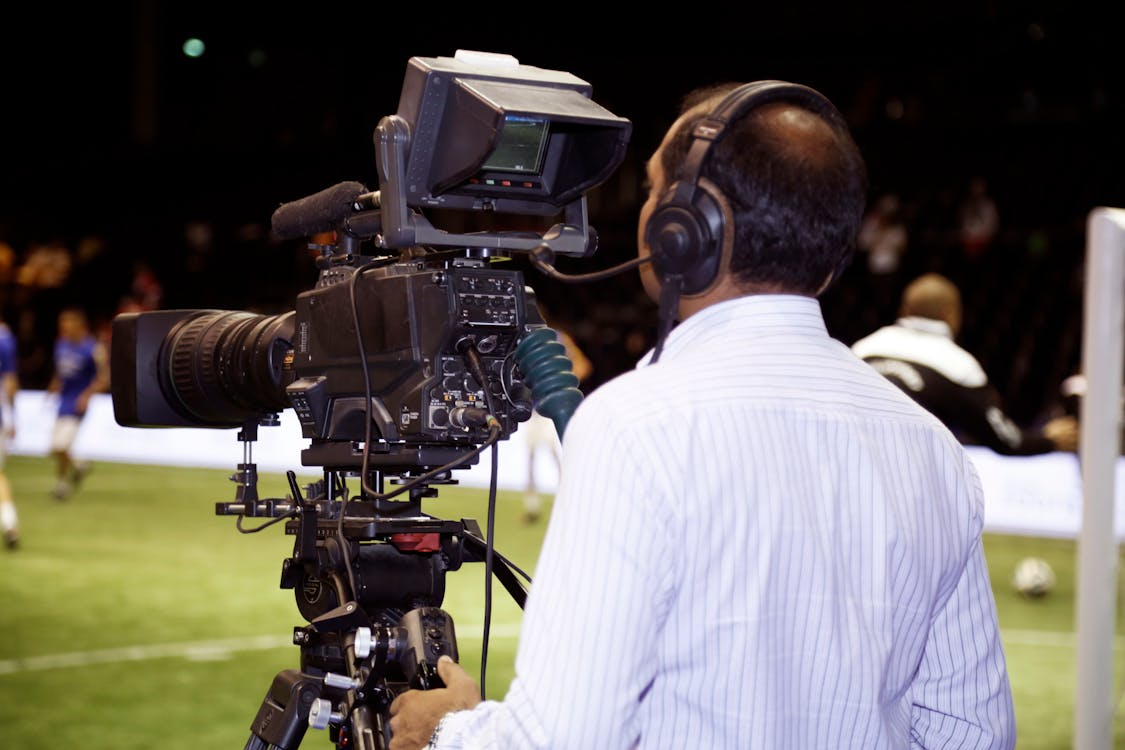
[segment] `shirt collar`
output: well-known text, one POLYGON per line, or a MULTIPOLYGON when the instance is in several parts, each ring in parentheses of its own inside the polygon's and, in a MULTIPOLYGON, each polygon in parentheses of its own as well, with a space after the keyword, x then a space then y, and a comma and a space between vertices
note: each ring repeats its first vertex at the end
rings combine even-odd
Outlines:
POLYGON ((949 325, 943 321, 916 316, 906 316, 899 318, 896 322, 897 325, 910 329, 942 336, 949 339, 953 339, 953 332, 949 325))
MULTIPOLYGON (((660 359, 672 358, 689 349, 695 344, 719 336, 728 337, 733 333, 745 335, 766 335, 778 333, 803 333, 821 336, 828 336, 819 302, 816 298, 793 294, 753 294, 719 302, 697 312, 678 324, 668 335, 660 359)), ((649 365, 654 351, 650 350, 638 361, 637 368, 649 365)))

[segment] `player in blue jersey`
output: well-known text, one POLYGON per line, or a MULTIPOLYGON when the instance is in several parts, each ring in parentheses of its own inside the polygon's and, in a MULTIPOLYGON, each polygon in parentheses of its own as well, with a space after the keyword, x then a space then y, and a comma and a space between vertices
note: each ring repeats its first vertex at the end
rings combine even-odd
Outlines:
POLYGON ((109 384, 107 359, 104 346, 92 333, 85 313, 77 308, 67 308, 60 312, 58 318, 58 332, 54 352, 54 374, 47 390, 58 395, 58 412, 50 443, 50 452, 56 461, 56 484, 52 494, 57 499, 64 499, 71 495, 89 469, 89 464, 74 460, 71 450, 92 395, 107 390, 109 384))
POLYGON ((11 486, 5 471, 5 463, 10 441, 14 438, 15 430, 14 405, 16 393, 18 389, 17 346, 16 338, 6 323, 0 322, 0 426, 0 507, 0 530, 3 534, 4 542, 8 549, 15 549, 18 544, 19 534, 17 513, 11 486))

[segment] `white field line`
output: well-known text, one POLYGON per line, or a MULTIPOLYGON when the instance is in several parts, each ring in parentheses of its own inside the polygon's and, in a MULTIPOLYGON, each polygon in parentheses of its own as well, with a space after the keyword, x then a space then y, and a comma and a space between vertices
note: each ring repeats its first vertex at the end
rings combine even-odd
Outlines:
MULTIPOLYGON (((231 658, 235 652, 277 649, 293 646, 291 636, 265 635, 251 637, 125 647, 109 649, 64 653, 0 660, 0 676, 53 669, 165 658, 182 658, 195 661, 221 660, 231 658)), ((483 625, 457 625, 458 641, 480 641, 483 636, 483 625)), ((492 625, 489 638, 514 639, 519 633, 518 623, 492 625)))
MULTIPOLYGON (((1072 632, 1021 630, 1001 630, 1003 645, 1033 646, 1074 647, 1076 643, 1076 634, 1072 632)), ((1125 638, 1117 636, 1114 640, 1114 649, 1125 649, 1125 638)))
MULTIPOLYGON (((53 669, 165 658, 182 658, 195 661, 221 660, 231 658, 235 652, 277 649, 293 645, 290 636, 264 635, 251 637, 125 647, 120 648, 55 654, 4 660, 0 660, 0 675, 15 674, 53 669)), ((1023 630, 1006 630, 1001 632, 1005 646, 1020 646, 1074 648, 1076 635, 1067 632, 1023 630)), ((518 623, 494 625, 490 630, 490 638, 515 639, 519 633, 518 623)), ((458 626, 458 640, 480 640, 483 636, 483 625, 458 626)), ((1114 648, 1125 649, 1125 638, 1117 637, 1114 648)))

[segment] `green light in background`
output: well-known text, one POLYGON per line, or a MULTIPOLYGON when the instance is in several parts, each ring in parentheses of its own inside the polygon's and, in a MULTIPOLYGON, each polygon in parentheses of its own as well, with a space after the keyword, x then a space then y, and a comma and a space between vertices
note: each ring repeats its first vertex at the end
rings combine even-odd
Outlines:
POLYGON ((185 55, 192 58, 199 58, 205 53, 205 44, 200 38, 189 38, 183 42, 182 49, 185 55))

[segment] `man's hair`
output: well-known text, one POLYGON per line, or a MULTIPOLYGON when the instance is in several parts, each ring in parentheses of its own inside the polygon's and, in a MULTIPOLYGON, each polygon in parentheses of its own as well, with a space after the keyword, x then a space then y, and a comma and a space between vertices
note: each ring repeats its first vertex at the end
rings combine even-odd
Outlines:
POLYGON ((75 306, 67 306, 59 310, 59 316, 65 316, 70 317, 84 324, 88 324, 88 316, 83 308, 75 306))
MULTIPOLYGON (((815 133, 799 145, 786 138, 786 133, 761 115, 767 105, 744 112, 728 126, 722 138, 713 144, 700 176, 713 182, 729 203, 734 221, 734 243, 730 270, 738 281, 809 295, 816 294, 828 277, 850 262, 866 204, 867 172, 861 153, 845 125, 818 117, 831 128, 827 133, 815 133)), ((739 85, 735 82, 697 88, 681 100, 681 115, 702 104, 696 114, 685 118, 662 152, 662 165, 669 186, 682 178, 684 162, 691 144, 693 127, 739 85)))
POLYGON ((900 309, 900 315, 922 317, 934 320, 949 321, 951 313, 960 316, 961 304, 960 292, 954 283, 945 276, 931 272, 918 277, 904 289, 900 309))

